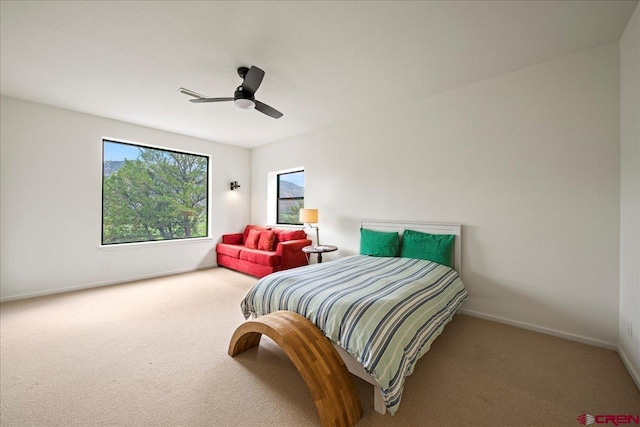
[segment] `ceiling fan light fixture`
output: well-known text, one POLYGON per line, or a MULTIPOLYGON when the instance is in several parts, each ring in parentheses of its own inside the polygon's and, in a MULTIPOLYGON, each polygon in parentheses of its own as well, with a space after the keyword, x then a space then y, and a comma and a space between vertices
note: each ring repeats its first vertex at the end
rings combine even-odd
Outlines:
POLYGON ((239 98, 234 100, 235 105, 240 108, 243 109, 250 109, 255 108, 255 103, 254 101, 250 99, 239 98))

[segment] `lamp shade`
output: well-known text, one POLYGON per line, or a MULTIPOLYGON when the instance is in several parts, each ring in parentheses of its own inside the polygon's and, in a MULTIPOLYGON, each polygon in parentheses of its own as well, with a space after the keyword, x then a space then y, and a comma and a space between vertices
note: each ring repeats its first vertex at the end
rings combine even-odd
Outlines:
POLYGON ((305 223, 318 223, 318 209, 300 209, 300 217, 299 215, 300 222, 305 223))

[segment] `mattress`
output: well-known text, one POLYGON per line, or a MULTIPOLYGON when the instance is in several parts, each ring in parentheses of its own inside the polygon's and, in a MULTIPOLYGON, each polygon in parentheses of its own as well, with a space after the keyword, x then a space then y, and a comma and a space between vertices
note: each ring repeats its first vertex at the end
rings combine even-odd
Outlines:
POLYGON ((240 306, 245 317, 264 315, 279 310, 288 310, 301 314, 321 329, 330 340, 352 355, 379 384, 385 405, 391 414, 397 411, 406 377, 412 373, 416 362, 429 348, 467 296, 467 292, 456 271, 438 263, 417 259, 393 257, 373 257, 356 255, 329 262, 274 273, 259 280, 247 293, 240 306))

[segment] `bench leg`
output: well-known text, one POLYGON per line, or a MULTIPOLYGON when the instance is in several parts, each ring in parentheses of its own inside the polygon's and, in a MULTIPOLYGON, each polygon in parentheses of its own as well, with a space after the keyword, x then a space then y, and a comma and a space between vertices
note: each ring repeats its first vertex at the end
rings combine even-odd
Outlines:
POLYGON ((237 328, 230 342, 228 353, 232 357, 258 345, 263 333, 279 345, 293 363, 305 381, 311 393, 323 426, 354 426, 362 416, 362 409, 353 380, 344 363, 331 343, 315 325, 299 314, 287 311, 278 311, 244 323, 237 328))

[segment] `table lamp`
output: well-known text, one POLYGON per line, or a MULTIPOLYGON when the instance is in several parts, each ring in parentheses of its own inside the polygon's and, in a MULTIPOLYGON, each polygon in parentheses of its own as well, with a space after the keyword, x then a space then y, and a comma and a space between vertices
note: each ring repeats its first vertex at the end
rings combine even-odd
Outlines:
POLYGON ((319 237, 319 229, 317 225, 315 227, 311 224, 318 224, 318 209, 306 209, 302 208, 304 209, 300 209, 299 217, 300 221, 305 224, 309 227, 316 230, 316 246, 320 246, 319 237))

